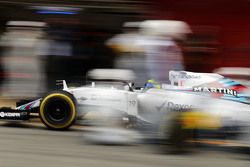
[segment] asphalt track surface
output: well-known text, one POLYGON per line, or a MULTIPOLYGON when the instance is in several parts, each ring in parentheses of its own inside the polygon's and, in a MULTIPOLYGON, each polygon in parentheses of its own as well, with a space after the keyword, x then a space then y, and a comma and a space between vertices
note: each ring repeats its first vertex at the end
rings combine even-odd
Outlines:
POLYGON ((81 128, 77 130, 63 131, 52 131, 45 128, 40 124, 26 124, 0 123, 0 166, 3 167, 79 167, 120 167, 151 167, 155 166, 174 167, 225 167, 250 167, 249 155, 228 152, 211 149, 207 149, 204 151, 198 151, 192 154, 182 155, 170 155, 160 154, 155 145, 144 145, 122 146, 112 146, 92 145, 83 141, 81 128))

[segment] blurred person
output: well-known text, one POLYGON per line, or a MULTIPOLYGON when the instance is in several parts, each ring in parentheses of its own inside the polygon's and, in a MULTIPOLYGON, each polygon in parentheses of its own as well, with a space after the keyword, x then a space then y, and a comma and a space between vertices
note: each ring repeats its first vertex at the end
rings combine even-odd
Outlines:
POLYGON ((165 82, 165 83, 169 81, 168 75, 170 70, 184 70, 183 57, 182 55, 181 44, 185 39, 185 35, 191 32, 187 24, 183 22, 179 21, 157 20, 149 20, 141 23, 140 28, 140 32, 144 37, 139 43, 143 48, 145 55, 145 62, 146 74, 148 77, 153 79, 160 83, 165 82))
MULTIPOLYGON (((2 58, 4 47, 0 45, 0 94, 1 92, 2 87, 4 80, 4 70, 3 65, 2 58)), ((0 37, 1 37, 3 32, 0 32, 0 37)))
POLYGON ((107 41, 106 44, 110 47, 117 53, 117 57, 115 58, 114 67, 118 69, 129 69, 134 71, 137 77, 134 82, 139 86, 143 86, 146 80, 148 79, 145 74, 145 57, 142 51, 143 51, 141 47, 138 42, 142 37, 142 36, 138 31, 138 27, 139 29, 140 22, 125 22, 123 25, 123 33, 116 35, 107 41))
POLYGON ((4 75, 5 79, 2 88, 2 96, 6 97, 15 98, 33 98, 38 96, 45 92, 45 87, 44 62, 44 58, 40 56, 47 55, 47 43, 45 39, 46 35, 43 29, 46 25, 46 24, 42 22, 20 21, 8 21, 7 24, 7 31, 3 35, 0 40, 0 45, 3 47, 2 58, 3 67, 5 72, 4 75))
POLYGON ((51 91, 56 89, 56 80, 69 80, 71 71, 71 68, 67 68, 65 67, 70 67, 72 63, 72 59, 70 58, 72 55, 72 46, 69 39, 66 34, 70 33, 66 30, 61 30, 55 29, 57 30, 49 30, 49 33, 51 37, 49 41, 48 54, 46 66, 47 82, 48 90, 51 91))

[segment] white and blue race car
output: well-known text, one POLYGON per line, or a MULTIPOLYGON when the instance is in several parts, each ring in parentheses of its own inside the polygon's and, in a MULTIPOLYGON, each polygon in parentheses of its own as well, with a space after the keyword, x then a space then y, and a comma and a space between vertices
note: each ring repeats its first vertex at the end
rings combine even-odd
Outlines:
MULTIPOLYGON (((250 99, 249 88, 218 74, 212 73, 196 73, 184 71, 170 71, 169 76, 171 84, 163 84, 147 83, 144 88, 138 89, 134 89, 132 85, 125 82, 118 83, 117 80, 123 80, 120 74, 114 77, 112 70, 92 70, 89 75, 96 76, 95 79, 104 81, 103 72, 108 75, 112 81, 116 80, 116 82, 93 82, 89 85, 73 88, 68 87, 64 80, 62 90, 52 92, 43 97, 28 103, 24 104, 13 109, 4 107, 0 112, 0 119, 11 120, 27 120, 31 118, 33 113, 39 113, 40 120, 49 128, 59 130, 67 129, 79 118, 84 117, 86 113, 96 111, 103 111, 110 110, 121 113, 131 121, 142 122, 154 125, 159 124, 167 117, 169 113, 185 111, 192 109, 197 109, 201 112, 205 111, 221 118, 221 125, 225 127, 230 126, 235 126, 239 127, 250 126, 250 99)), ((131 73, 126 70, 126 75, 131 73)))

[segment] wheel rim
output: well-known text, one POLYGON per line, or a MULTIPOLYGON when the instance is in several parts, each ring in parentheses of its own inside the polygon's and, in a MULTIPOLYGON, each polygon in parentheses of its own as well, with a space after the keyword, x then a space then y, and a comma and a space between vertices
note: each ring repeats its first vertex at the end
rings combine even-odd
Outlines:
POLYGON ((58 98, 52 98, 54 99, 50 99, 44 107, 44 115, 49 122, 53 124, 63 124, 68 121, 68 120, 71 116, 71 110, 72 110, 69 104, 65 100, 58 98))

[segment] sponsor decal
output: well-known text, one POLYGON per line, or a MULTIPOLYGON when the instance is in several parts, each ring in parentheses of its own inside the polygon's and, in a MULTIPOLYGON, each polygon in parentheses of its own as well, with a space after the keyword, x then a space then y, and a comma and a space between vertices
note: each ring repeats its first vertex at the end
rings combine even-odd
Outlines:
POLYGON ((115 102, 121 102, 121 99, 111 97, 107 96, 105 97, 93 95, 89 97, 80 97, 76 99, 80 102, 89 101, 101 101, 104 102, 102 101, 115 102))
POLYGON ((19 113, 14 113, 10 112, 12 113, 8 112, 0 112, 0 116, 1 118, 10 117, 8 118, 13 117, 14 118, 15 117, 19 117, 22 115, 19 113))
POLYGON ((82 101, 88 100, 88 98, 86 97, 79 97, 81 98, 77 98, 77 100, 82 101))
POLYGON ((193 90, 195 92, 203 92, 216 93, 225 94, 235 96, 237 96, 237 91, 230 89, 226 88, 222 88, 208 87, 194 87, 193 90))
POLYGON ((91 95, 87 100, 94 101, 100 101, 105 102, 103 101, 107 102, 105 101, 110 102, 121 102, 121 99, 120 99, 115 96, 113 97, 114 96, 110 96, 106 95, 108 96, 104 95, 106 96, 95 95, 91 95))
POLYGON ((201 76, 199 75, 189 74, 185 72, 179 72, 177 73, 170 73, 170 78, 175 79, 201 79, 201 76))
POLYGON ((158 111, 161 111, 163 108, 169 110, 177 111, 181 111, 183 110, 192 108, 192 105, 184 104, 176 103, 169 101, 165 101, 165 102, 161 104, 162 105, 156 107, 158 111))

